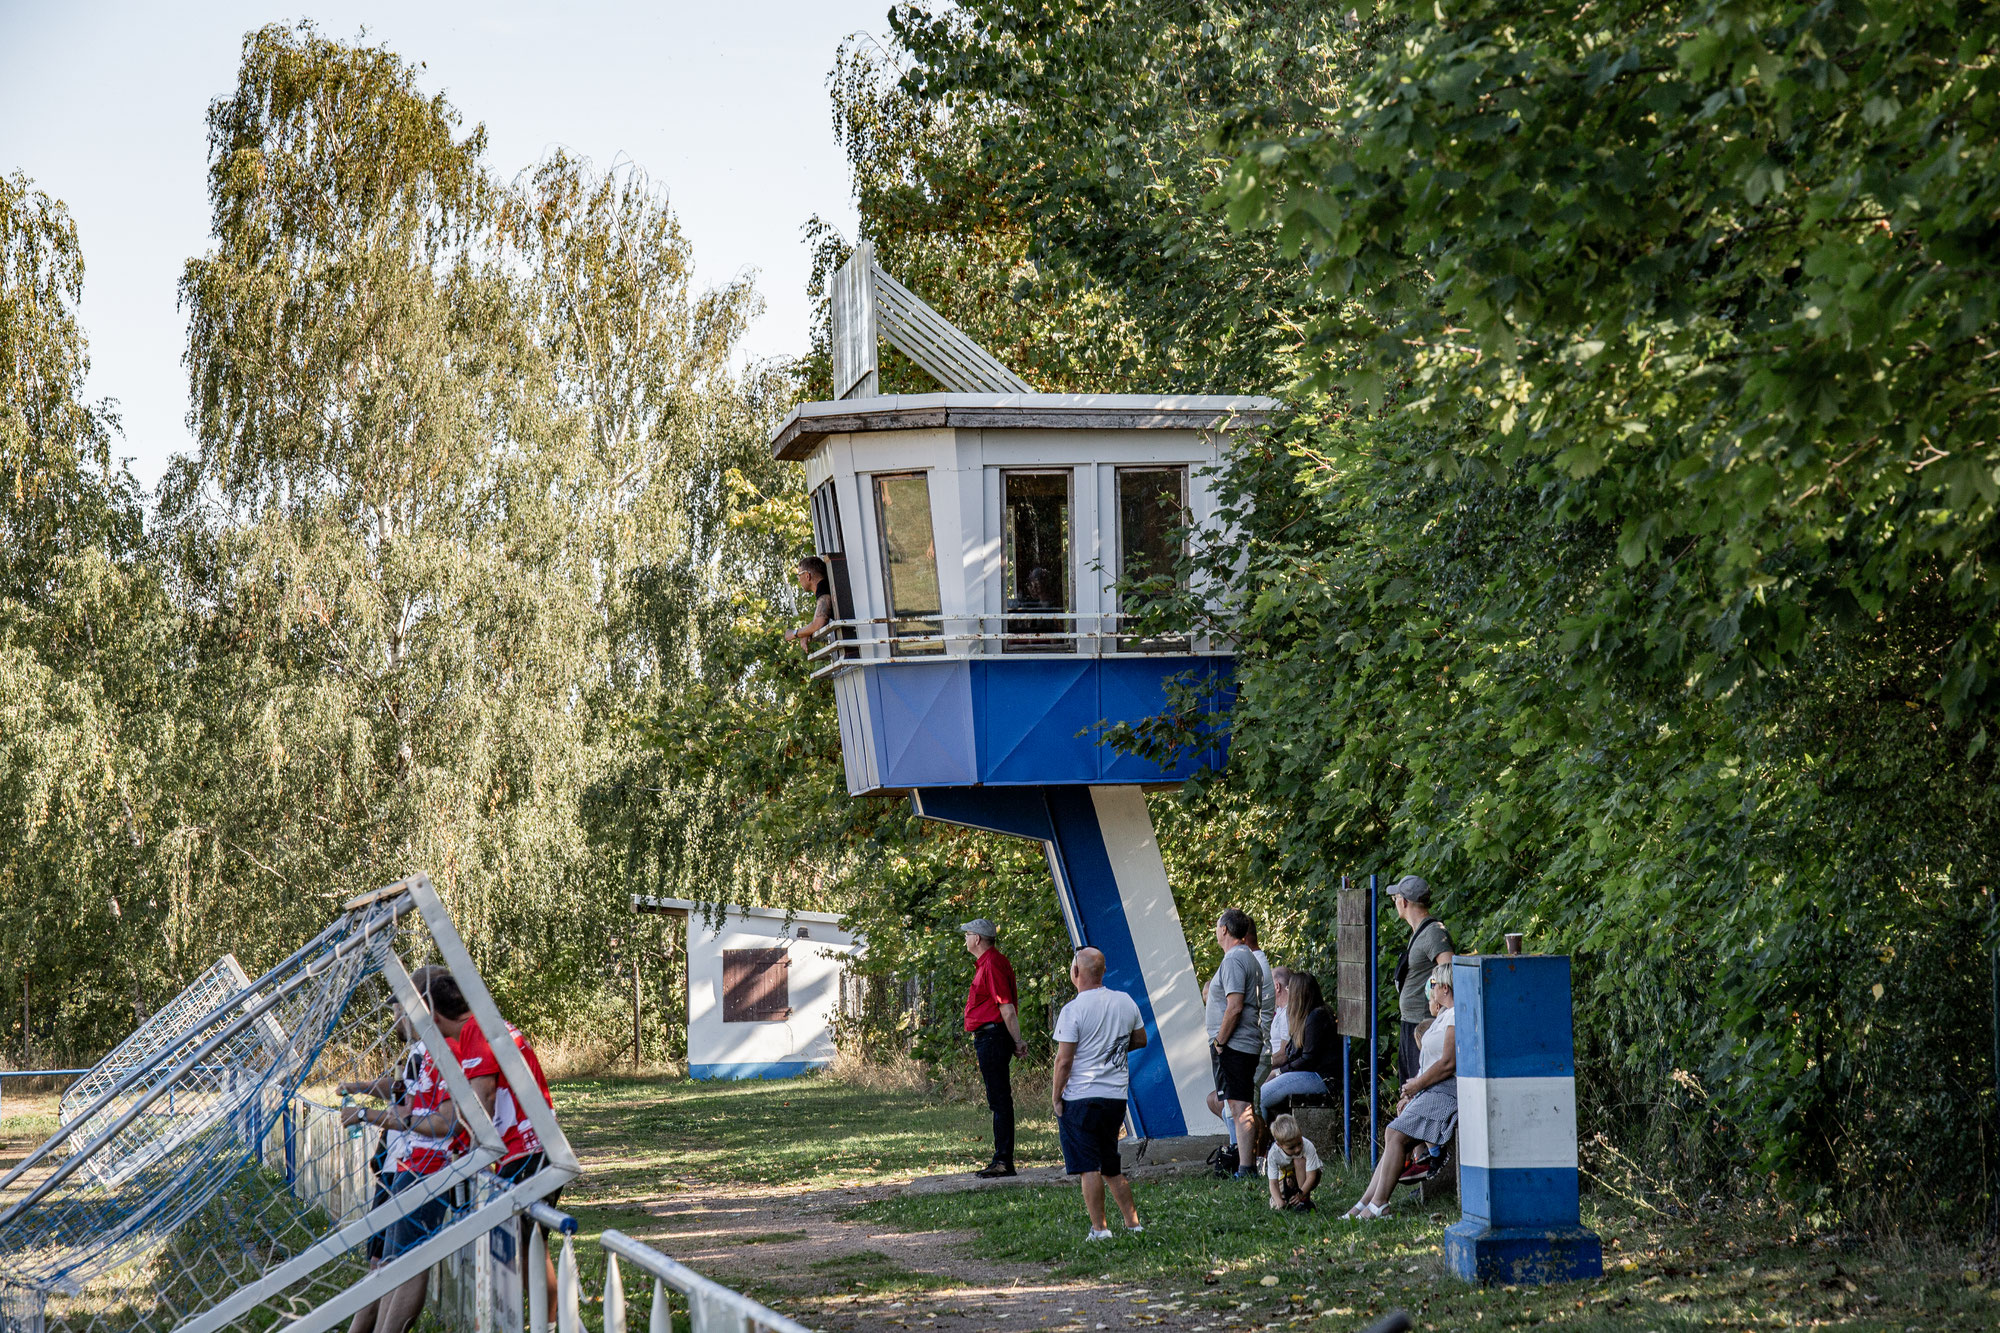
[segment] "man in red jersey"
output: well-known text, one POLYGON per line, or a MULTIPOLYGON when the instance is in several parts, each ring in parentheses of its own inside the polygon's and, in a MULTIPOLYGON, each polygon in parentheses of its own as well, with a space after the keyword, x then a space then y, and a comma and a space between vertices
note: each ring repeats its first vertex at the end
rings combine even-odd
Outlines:
MULTIPOLYGON (((508 1023, 507 1031, 528 1067, 534 1086, 518 1093, 501 1069, 491 1046, 453 977, 441 966, 426 966, 411 977, 471 1085, 472 1090, 502 1136, 503 1156, 493 1169, 506 1183, 517 1183, 541 1170, 547 1164, 539 1137, 522 1109, 521 1096, 536 1097, 552 1108, 552 1099, 536 1053, 524 1034, 508 1023)), ((434 1137, 441 1150, 410 1156, 425 1165, 408 1169, 435 1170, 447 1160, 441 1146, 447 1142, 453 1155, 464 1152, 469 1144, 443 1079, 426 1080, 423 1097, 414 1096, 402 1106, 382 1109, 349 1108, 343 1115, 344 1124, 357 1120, 434 1137)), ((383 1302, 394 1317, 377 1319, 371 1306, 366 1324, 359 1317, 350 1333, 404 1333, 422 1307, 426 1290, 424 1276, 409 1281, 383 1302), (397 1322, 408 1309, 407 1322, 397 1322)), ((520 1235, 524 1276, 532 1223, 524 1217, 520 1235)), ((546 1255, 547 1288, 553 1293, 557 1282, 553 1254, 546 1255)), ((561 1195, 560 1188, 542 1199, 553 1207, 561 1195)))
MULTIPOLYGON (((349 1106, 342 1109, 342 1124, 363 1123, 383 1127, 398 1139, 392 1170, 376 1193, 375 1206, 416 1187, 449 1162, 458 1125, 447 1088, 432 1056, 420 1041, 411 1048, 414 1066, 405 1079, 341 1084, 340 1093, 379 1097, 390 1104, 380 1108, 349 1106)), ((421 1315, 427 1296, 428 1272, 423 1271, 356 1313, 349 1333, 407 1333, 421 1315)), ((422 1242, 446 1223, 448 1206, 442 1195, 415 1206, 371 1241, 371 1269, 391 1260, 422 1242)), ((414 1038, 414 1027, 397 1005, 397 1028, 405 1036, 414 1038)))
POLYGON ((997 926, 983 917, 961 925, 965 945, 977 961, 965 1008, 964 1029, 973 1035, 976 1055, 993 1119, 994 1154, 991 1163, 974 1174, 983 1178, 1015 1176, 1015 1119, 1011 1085, 1011 1060, 1027 1053, 1018 1025, 1016 984, 1010 962, 996 946, 997 926))
MULTIPOLYGON (((424 995, 439 1029, 446 1037, 476 1095, 502 1137, 503 1157, 492 1169, 504 1181, 515 1184, 542 1170, 546 1163, 543 1146, 521 1103, 520 1097, 536 1097, 552 1110, 552 1098, 536 1052, 526 1036, 510 1022, 506 1031, 527 1065, 534 1087, 517 1091, 501 1070, 489 1040, 474 1017, 456 981, 445 968, 433 965, 412 974, 419 993, 424 995)), ((524 1217, 520 1234, 524 1275, 532 1223, 524 1217)), ((548 1290, 553 1294, 556 1284, 554 1254, 546 1253, 548 1290)), ((541 1200, 555 1208, 560 1197, 560 1188, 541 1200)))

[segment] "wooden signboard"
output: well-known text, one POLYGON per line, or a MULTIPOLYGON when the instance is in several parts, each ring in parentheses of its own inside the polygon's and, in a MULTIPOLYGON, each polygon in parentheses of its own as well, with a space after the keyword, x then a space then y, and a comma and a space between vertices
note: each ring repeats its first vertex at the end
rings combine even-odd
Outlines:
POLYGON ((1337 1031, 1344 1036, 1365 1038, 1369 1035, 1373 1013, 1373 997, 1369 985, 1369 957, 1368 886, 1363 883, 1344 884, 1337 894, 1337 1031))

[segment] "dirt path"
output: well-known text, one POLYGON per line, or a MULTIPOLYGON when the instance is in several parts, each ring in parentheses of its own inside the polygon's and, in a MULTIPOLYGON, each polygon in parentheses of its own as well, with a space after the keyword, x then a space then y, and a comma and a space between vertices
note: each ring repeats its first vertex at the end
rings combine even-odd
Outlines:
MULTIPOLYGON (((1126 1285, 1111 1287, 1052 1277, 1040 1266, 984 1262, 964 1250, 969 1234, 950 1231, 903 1233, 841 1216, 860 1203, 902 1192, 901 1185, 800 1193, 756 1193, 737 1188, 692 1190, 643 1205, 658 1226, 649 1238, 696 1270, 722 1281, 753 1286, 786 1312, 815 1328, 831 1331, 892 1327, 949 1330, 1030 1329, 1090 1330, 1159 1327, 1199 1329, 1226 1327, 1213 1311, 1185 1308, 1189 1291, 1126 1285), (891 1275, 901 1277, 889 1294, 866 1290, 891 1275)), ((1199 1292, 1200 1274, 1190 1274, 1191 1284, 1199 1292)))

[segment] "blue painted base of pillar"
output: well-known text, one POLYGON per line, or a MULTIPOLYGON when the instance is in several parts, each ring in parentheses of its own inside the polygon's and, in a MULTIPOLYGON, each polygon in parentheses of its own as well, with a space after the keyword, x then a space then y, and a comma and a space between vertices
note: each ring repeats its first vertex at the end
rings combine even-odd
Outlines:
POLYGON ((1489 1226, 1469 1217, 1446 1229, 1443 1246, 1446 1268, 1465 1280, 1487 1284, 1547 1284, 1602 1276, 1602 1247, 1597 1234, 1583 1227, 1501 1228, 1489 1226))

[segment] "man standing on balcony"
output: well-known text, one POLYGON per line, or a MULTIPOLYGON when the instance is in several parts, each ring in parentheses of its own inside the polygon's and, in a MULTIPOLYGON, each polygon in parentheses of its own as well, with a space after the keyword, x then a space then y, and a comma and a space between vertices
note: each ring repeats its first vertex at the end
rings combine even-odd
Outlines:
POLYGON ((1027 1053, 1018 1025, 1016 981, 1010 962, 996 946, 997 926, 982 917, 962 924, 965 946, 977 961, 965 1008, 964 1027, 973 1037, 975 1050, 993 1120, 994 1153, 990 1164, 974 1174, 982 1178, 1014 1176, 1015 1120, 1011 1082, 1011 1061, 1027 1053))

